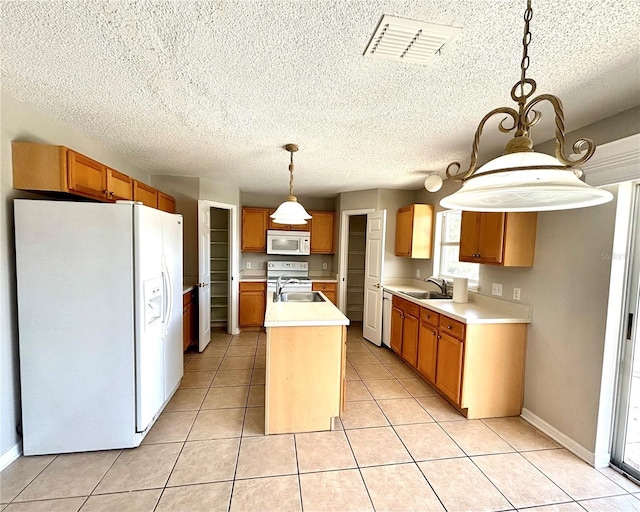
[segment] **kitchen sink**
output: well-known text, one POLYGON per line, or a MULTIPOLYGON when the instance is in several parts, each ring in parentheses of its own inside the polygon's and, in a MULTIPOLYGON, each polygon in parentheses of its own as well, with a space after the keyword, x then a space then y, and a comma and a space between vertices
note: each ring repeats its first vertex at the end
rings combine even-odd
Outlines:
POLYGON ((429 300, 438 299, 450 299, 450 297, 444 294, 438 292, 432 291, 400 291, 404 294, 417 299, 429 300))
POLYGON ((325 302, 324 297, 317 292, 286 292, 281 294, 280 301, 285 302, 325 302))

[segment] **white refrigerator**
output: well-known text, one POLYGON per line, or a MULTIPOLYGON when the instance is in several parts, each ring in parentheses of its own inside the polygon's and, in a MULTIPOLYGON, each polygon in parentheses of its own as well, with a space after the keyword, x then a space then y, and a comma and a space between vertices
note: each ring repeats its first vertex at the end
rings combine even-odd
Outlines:
POLYGON ((179 385, 183 372, 182 329, 182 217, 134 203, 96 203, 16 199, 14 205, 23 449, 25 455, 48 454, 137 447, 179 385))

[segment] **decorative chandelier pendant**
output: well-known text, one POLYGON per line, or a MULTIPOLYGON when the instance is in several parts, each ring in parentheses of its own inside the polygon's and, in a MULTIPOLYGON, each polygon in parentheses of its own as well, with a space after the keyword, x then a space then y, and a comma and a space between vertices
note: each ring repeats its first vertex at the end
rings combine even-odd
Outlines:
POLYGON ((512 87, 511 96, 519 108, 499 107, 486 114, 477 128, 473 143, 469 170, 460 173, 460 162, 453 162, 447 167, 446 174, 449 179, 464 184, 457 192, 441 200, 440 205, 446 208, 473 211, 542 211, 570 209, 598 205, 609 201, 614 197, 607 191, 594 188, 581 181, 582 172, 579 166, 591 158, 595 150, 595 143, 589 139, 580 139, 572 146, 577 158, 572 159, 565 154, 565 131, 563 107, 559 98, 550 94, 543 94, 531 99, 536 89, 536 81, 525 76, 529 65, 528 47, 531 41, 529 26, 532 16, 531 0, 527 0, 524 31, 520 81, 512 87), (496 114, 507 115, 500 123, 498 129, 504 133, 515 131, 514 138, 507 143, 503 155, 476 169, 480 139, 485 123, 496 114), (540 121, 541 113, 533 108, 546 100, 552 105, 555 115, 555 157, 533 151, 533 142, 529 135, 530 129, 540 121))
POLYGON ((312 218, 300 203, 297 202, 297 198, 293 194, 293 172, 294 168, 293 161, 293 153, 298 151, 299 147, 295 144, 285 144, 284 149, 290 152, 290 158, 289 171, 290 175, 289 186, 289 194, 284 201, 270 217, 278 224, 283 224, 300 225, 307 224, 307 221, 312 218))

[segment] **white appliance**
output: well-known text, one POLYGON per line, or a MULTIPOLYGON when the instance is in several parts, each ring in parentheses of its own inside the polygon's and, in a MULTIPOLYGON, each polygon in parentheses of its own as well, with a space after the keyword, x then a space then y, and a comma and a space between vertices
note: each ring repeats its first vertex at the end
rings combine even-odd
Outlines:
POLYGON ((310 231, 293 231, 267 230, 267 254, 278 255, 310 255, 310 231))
POLYGON ((391 330, 392 302, 392 293, 386 290, 383 290, 383 295, 382 328, 382 343, 390 348, 391 330))
POLYGON ((182 217, 133 203, 119 204, 29 200, 14 200, 23 442, 24 455, 30 455, 137 447, 178 386, 183 374, 182 331, 182 217))
POLYGON ((283 288, 283 292, 308 292, 312 291, 312 282, 308 276, 308 262, 269 261, 267 264, 267 298, 271 301, 272 293, 276 292, 277 282, 278 278, 282 276, 284 282, 290 278, 298 281, 286 284, 283 288))

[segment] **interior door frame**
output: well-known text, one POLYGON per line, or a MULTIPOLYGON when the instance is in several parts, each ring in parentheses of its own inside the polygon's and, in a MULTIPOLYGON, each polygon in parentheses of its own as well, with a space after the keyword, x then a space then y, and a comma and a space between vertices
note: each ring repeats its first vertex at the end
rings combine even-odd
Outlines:
POLYGON ((340 233, 340 247, 339 256, 338 279, 338 307, 346 317, 346 299, 348 263, 349 217, 353 215, 364 215, 376 211, 374 207, 362 209, 342 210, 341 214, 340 233))
POLYGON ((198 203, 207 205, 210 213, 210 208, 215 208, 224 209, 229 211, 229 246, 230 250, 229 259, 229 274, 230 278, 229 285, 227 323, 227 332, 234 335, 240 332, 238 324, 239 263, 240 261, 239 225, 238 205, 203 199, 200 199, 198 203))

